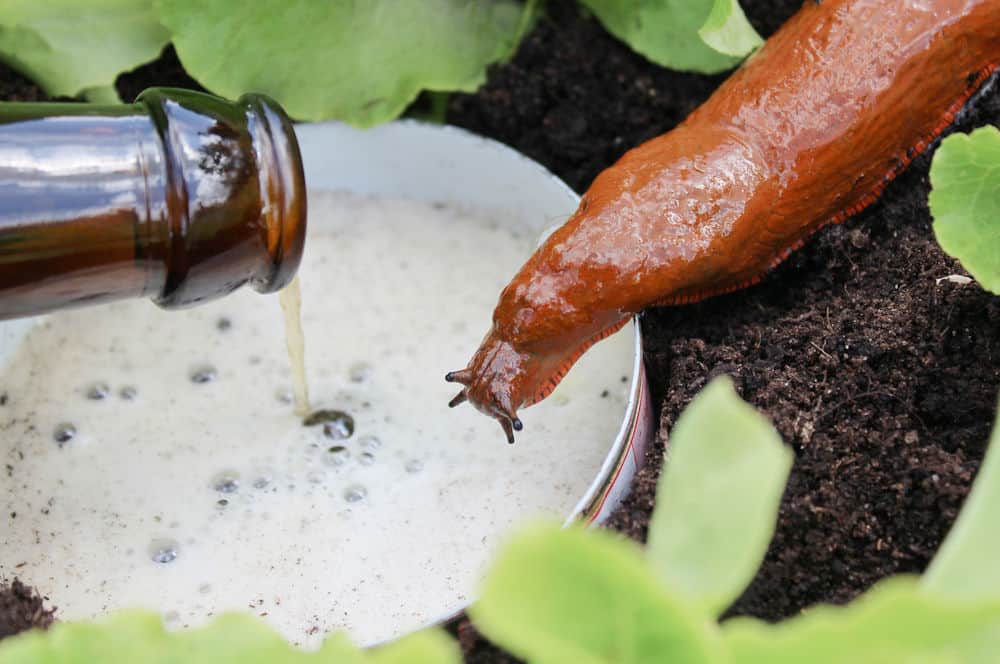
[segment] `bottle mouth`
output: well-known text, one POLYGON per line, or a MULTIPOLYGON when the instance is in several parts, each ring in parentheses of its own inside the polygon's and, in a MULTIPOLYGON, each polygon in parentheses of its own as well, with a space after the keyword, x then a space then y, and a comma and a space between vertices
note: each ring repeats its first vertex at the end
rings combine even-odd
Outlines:
POLYGON ((298 144, 292 123, 278 104, 265 95, 250 93, 240 97, 238 103, 246 109, 248 129, 252 139, 258 166, 261 200, 264 206, 261 211, 262 233, 266 248, 266 258, 250 279, 250 285, 259 293, 271 293, 282 289, 293 279, 300 265, 304 247, 307 224, 307 202, 305 178, 298 144))

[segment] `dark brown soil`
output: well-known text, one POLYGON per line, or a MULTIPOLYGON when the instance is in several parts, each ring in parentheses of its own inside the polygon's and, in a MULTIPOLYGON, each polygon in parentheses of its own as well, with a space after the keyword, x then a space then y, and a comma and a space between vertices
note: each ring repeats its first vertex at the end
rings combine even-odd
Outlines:
POLYGON ((0 101, 19 102, 46 101, 50 99, 31 81, 0 62, 0 101))
POLYGON ((180 63, 173 46, 168 44, 157 60, 141 66, 130 72, 122 74, 117 78, 115 86, 120 98, 131 103, 146 88, 155 86, 166 87, 175 87, 203 91, 204 89, 197 81, 189 76, 180 63))
MULTIPOLYGON (((757 287, 695 305, 647 311, 643 319, 649 375, 655 400, 662 405, 660 434, 632 494, 608 525, 638 540, 645 539, 666 432, 687 402, 713 375, 732 375, 743 397, 770 416, 797 454, 774 540, 757 578, 731 611, 777 621, 817 602, 846 602, 889 573, 922 571, 952 523, 983 455, 1000 385, 1000 301, 975 286, 935 281, 962 269, 934 243, 926 205, 928 158, 923 156, 892 184, 878 203, 844 225, 826 229, 757 287)), ((553 1, 512 62, 492 69, 487 85, 476 94, 452 97, 447 120, 508 143, 545 164, 579 191, 630 147, 671 128, 709 95, 723 78, 668 72, 631 52, 568 1, 553 1)), ((127 99, 149 85, 193 86, 169 49, 160 61, 119 79, 118 88, 127 99)), ((798 7, 801 1, 743 0, 749 18, 764 35, 770 34, 798 7)), ((986 123, 1000 124, 1000 84, 975 100, 958 124, 964 129, 986 123)), ((465 624, 459 632, 472 662, 510 661, 509 657, 487 645, 465 624)), ((39 94, 30 84, 0 66, 0 99, 33 99, 39 94)))
POLYGON ((15 579, 8 585, 0 584, 0 639, 13 635, 28 629, 35 628, 47 629, 53 622, 54 608, 45 608, 44 603, 45 598, 40 597, 35 591, 15 579))

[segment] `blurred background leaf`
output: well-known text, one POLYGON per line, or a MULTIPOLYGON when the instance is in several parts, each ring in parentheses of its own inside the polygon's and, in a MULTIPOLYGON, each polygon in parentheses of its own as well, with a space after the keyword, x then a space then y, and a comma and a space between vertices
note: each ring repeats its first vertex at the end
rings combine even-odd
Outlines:
POLYGON ((248 91, 264 92, 280 103, 292 117, 301 120, 339 119, 364 128, 395 118, 422 91, 474 91, 485 79, 485 67, 512 54, 518 35, 525 29, 524 14, 532 8, 510 0, 370 0, 363 2, 296 0, 212 0, 157 0, 159 19, 168 27, 181 62, 189 74, 214 93, 233 99, 248 91))
POLYGON ((118 74, 156 58, 169 40, 168 32, 158 22, 150 0, 3 0, 0 4, 0 60, 34 80, 51 96, 74 96, 86 92, 87 98, 105 103, 118 100, 112 86, 118 74))

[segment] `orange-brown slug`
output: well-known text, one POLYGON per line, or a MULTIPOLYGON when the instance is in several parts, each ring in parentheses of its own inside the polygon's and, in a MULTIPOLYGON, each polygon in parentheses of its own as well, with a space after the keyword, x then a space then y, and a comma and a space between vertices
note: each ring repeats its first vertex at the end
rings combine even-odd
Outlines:
POLYGON ((446 379, 465 386, 449 405, 468 402, 499 421, 510 443, 522 425, 516 410, 545 398, 589 346, 620 328, 634 313, 651 306, 684 304, 751 285, 823 226, 841 221, 874 201, 885 186, 950 123, 958 110, 1000 62, 1000 0, 827 0, 808 3, 679 127, 630 151, 593 181, 574 214, 538 248, 500 295, 491 328, 466 369, 447 374, 446 379))

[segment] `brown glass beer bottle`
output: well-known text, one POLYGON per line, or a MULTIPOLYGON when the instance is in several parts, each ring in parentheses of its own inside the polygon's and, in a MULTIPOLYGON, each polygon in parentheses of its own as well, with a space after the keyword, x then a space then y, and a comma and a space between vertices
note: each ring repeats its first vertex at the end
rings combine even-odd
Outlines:
POLYGON ((66 307, 132 297, 149 297, 164 308, 185 307, 224 295, 247 283, 260 292, 278 291, 292 279, 300 263, 306 227, 306 192, 299 150, 291 123, 276 103, 261 95, 248 94, 233 102, 184 89, 149 88, 131 105, 101 106, 67 103, 0 103, 0 319, 36 314, 66 307))

